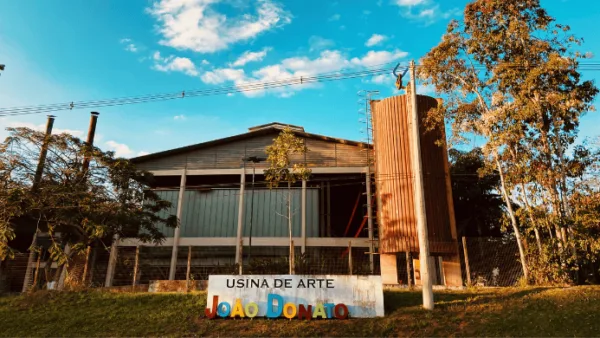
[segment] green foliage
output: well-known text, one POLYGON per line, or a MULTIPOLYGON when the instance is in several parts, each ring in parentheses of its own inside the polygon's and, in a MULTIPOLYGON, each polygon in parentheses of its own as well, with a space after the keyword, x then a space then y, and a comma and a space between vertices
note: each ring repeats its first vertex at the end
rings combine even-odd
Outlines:
POLYGON ((304 162, 298 163, 292 163, 291 159, 293 155, 304 155, 308 150, 303 139, 296 136, 288 126, 280 133, 278 137, 273 140, 273 144, 266 148, 267 160, 269 164, 269 168, 264 171, 266 181, 269 182, 269 187, 277 187, 280 183, 285 182, 290 184, 302 179, 306 179, 311 175, 311 170, 306 167, 304 162))
POLYGON ((489 173, 485 172, 485 159, 480 148, 476 148, 468 152, 455 149, 449 149, 450 163, 450 171, 452 186, 452 192, 458 236, 477 237, 501 237, 500 225, 503 217, 502 199, 495 190, 499 183, 499 178, 496 172, 489 173))
POLYGON ((461 141, 466 134, 478 134, 487 140, 482 150, 488 172, 494 169, 501 177, 497 187, 503 197, 508 220, 518 241, 524 272, 527 276, 527 260, 521 235, 531 236, 534 232, 538 257, 549 259, 545 264, 534 260, 529 264, 553 266, 550 257, 559 256, 561 270, 569 269, 575 272, 581 264, 582 250, 593 246, 592 231, 584 231, 579 222, 596 214, 590 209, 580 209, 575 202, 579 193, 586 189, 579 183, 584 176, 588 179, 597 160, 585 145, 575 146, 580 118, 589 111, 595 111, 592 103, 598 91, 592 81, 584 81, 578 70, 579 60, 586 57, 575 50, 582 40, 570 34, 568 26, 557 23, 540 5, 539 0, 516 0, 494 1, 478 0, 466 5, 463 22, 454 21, 450 24, 441 42, 425 56, 419 69, 419 75, 445 97, 443 107, 431 113, 427 120, 431 126, 447 121, 452 127, 453 140, 461 141), (553 255, 544 256, 539 252, 543 242, 550 245, 552 238, 557 238, 553 248, 553 255))
POLYGON ((42 145, 45 137, 44 133, 25 128, 8 128, 10 135, 0 146, 0 175, 3 179, 0 188, 0 258, 11 257, 9 243, 14 237, 14 227, 21 227, 32 235, 37 230, 48 232, 52 241, 48 249, 51 259, 63 264, 74 254, 78 253, 94 242, 110 241, 113 235, 136 237, 142 241, 160 243, 165 237, 157 228, 161 224, 172 227, 177 226, 176 216, 160 217, 157 212, 170 208, 170 202, 161 200, 158 195, 149 189, 152 178, 151 174, 139 170, 127 159, 115 158, 113 152, 105 152, 96 147, 90 148, 83 141, 69 134, 52 135, 49 140, 45 167, 41 182, 33 189, 33 178, 42 145), (89 168, 84 171, 82 164, 85 157, 90 159, 89 168), (65 253, 66 244, 70 246, 70 255, 65 253))

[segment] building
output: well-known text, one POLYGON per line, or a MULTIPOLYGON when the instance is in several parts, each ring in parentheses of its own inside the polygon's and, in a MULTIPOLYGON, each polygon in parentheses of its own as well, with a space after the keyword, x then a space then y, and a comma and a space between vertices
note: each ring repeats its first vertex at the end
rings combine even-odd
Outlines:
MULTIPOLYGON (((186 279, 188 254, 192 250, 191 269, 195 279, 205 279, 211 273, 236 273, 234 266, 242 264, 244 273, 287 273, 287 264, 277 259, 286 260, 289 250, 289 233, 286 215, 287 187, 269 189, 264 179, 263 170, 267 168, 265 148, 270 145, 286 125, 278 122, 249 128, 247 133, 134 158, 133 162, 141 169, 152 172, 155 177, 155 189, 163 198, 172 202, 170 213, 178 215, 181 221, 179 229, 163 229, 167 239, 160 247, 126 238, 117 240, 118 250, 112 250, 105 282, 107 286, 132 283, 127 274, 119 278, 119 271, 132 272, 124 262, 133 260, 132 255, 138 246, 143 250, 140 279, 142 283, 152 279, 186 279), (123 254, 130 258, 122 261, 123 254)), ((375 219, 376 207, 372 197, 375 186, 368 163, 373 149, 369 144, 308 133, 302 127, 289 126, 297 136, 303 139, 309 151, 303 156, 298 156, 292 161, 305 163, 313 172, 308 180, 294 183, 291 189, 293 218, 292 235, 298 273, 349 273, 351 265, 354 273, 379 273, 379 260, 376 256, 377 232, 375 219), (352 257, 347 253, 350 245, 352 257)))

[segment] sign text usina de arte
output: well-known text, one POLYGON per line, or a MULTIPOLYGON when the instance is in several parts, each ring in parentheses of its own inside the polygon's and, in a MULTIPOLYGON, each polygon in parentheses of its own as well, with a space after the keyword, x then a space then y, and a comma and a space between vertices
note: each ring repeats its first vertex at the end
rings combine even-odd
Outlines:
POLYGON ((304 319, 333 319, 379 317, 384 315, 382 282, 380 276, 313 275, 209 275, 207 307, 204 314, 209 318, 250 318, 259 317, 276 318, 280 317, 304 319))

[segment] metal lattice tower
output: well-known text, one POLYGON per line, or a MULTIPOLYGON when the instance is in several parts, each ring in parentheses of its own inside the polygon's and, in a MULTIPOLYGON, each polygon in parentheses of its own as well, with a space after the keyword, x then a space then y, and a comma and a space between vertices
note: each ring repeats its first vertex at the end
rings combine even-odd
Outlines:
POLYGON ((372 175, 375 174, 374 170, 371 170, 373 163, 371 152, 373 148, 373 132, 372 127, 371 104, 373 97, 379 94, 379 91, 373 90, 362 90, 357 93, 359 97, 358 103, 359 107, 358 111, 360 116, 359 120, 363 126, 360 131, 365 135, 361 140, 370 146, 362 150, 365 152, 367 172, 366 175, 367 179, 365 183, 366 187, 367 201, 367 207, 369 227, 368 225, 370 248, 368 253, 369 257, 371 271, 374 271, 374 266, 375 244, 378 240, 378 228, 376 225, 376 221, 377 217, 373 217, 372 212, 374 201, 376 200, 374 192, 371 189, 372 175))

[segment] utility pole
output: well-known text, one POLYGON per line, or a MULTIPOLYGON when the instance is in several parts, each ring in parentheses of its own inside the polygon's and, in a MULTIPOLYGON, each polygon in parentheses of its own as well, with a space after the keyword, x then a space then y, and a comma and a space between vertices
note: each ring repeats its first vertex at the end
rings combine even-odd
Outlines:
POLYGON ((97 122, 99 114, 98 112, 91 112, 90 123, 86 143, 87 150, 82 164, 82 172, 83 176, 85 176, 89 167, 90 162, 91 158, 91 153, 93 146, 97 122))
POLYGON ((432 286, 431 269, 429 262, 429 247, 426 210, 424 195, 424 188, 423 171, 421 159, 421 154, 419 124, 419 118, 417 102, 415 61, 411 59, 410 66, 410 72, 411 118, 412 150, 413 155, 412 159, 414 176, 415 211, 417 223, 417 229, 420 254, 419 252, 420 272, 423 296, 423 307, 428 310, 433 310, 434 306, 434 302, 432 286))
MULTIPOLYGON (((32 191, 35 192, 39 188, 44 168, 53 127, 55 116, 49 114, 48 117, 46 127, 45 136, 41 148, 37 167, 32 185, 32 191)), ((24 279, 23 283, 22 292, 27 292, 31 278, 32 271, 32 267, 35 257, 34 257, 37 245, 37 239, 39 230, 37 227, 33 236, 24 279)))
POLYGON ((37 167, 36 170, 32 187, 33 191, 37 190, 41 180, 44 168, 48 150, 48 148, 52 132, 55 116, 49 114, 48 116, 46 127, 45 136, 41 149, 37 167))
MULTIPOLYGON (((83 161, 82 166, 81 175, 82 181, 85 179, 89 166, 91 159, 91 155, 95 134, 97 122, 99 114, 98 112, 91 112, 90 122, 88 132, 86 143, 86 150, 83 161)), ((91 250, 91 246, 87 245, 84 269, 82 279, 82 283, 85 285, 87 277, 89 263, 91 250)), ((134 282, 135 284, 135 277, 134 282)))

